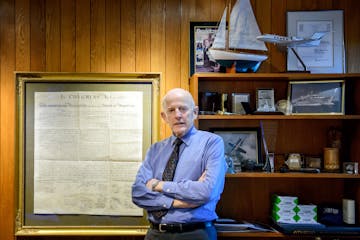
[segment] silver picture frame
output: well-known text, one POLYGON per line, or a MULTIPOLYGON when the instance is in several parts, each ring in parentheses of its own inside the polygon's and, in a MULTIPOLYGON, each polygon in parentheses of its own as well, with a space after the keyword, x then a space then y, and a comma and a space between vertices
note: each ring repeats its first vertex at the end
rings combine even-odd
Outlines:
MULTIPOLYGON (((293 37, 309 38, 316 32, 327 32, 325 36, 320 40, 320 44, 316 46, 295 46, 293 49, 295 50, 306 67, 306 70, 312 73, 346 73, 343 20, 343 10, 325 10, 323 11, 291 11, 287 12, 287 35, 293 37)), ((303 66, 294 52, 288 49, 287 58, 287 71, 304 71, 303 66)))

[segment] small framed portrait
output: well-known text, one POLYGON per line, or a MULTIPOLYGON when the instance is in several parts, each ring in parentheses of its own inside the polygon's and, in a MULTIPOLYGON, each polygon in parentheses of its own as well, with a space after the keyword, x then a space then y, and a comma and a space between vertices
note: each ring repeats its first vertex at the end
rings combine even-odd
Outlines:
POLYGON ((262 88, 256 90, 256 111, 259 112, 275 112, 276 108, 275 109, 275 104, 274 89, 272 88, 262 88))
POLYGON ((195 22, 190 22, 190 55, 189 53, 190 59, 190 76, 197 72, 220 72, 220 65, 216 61, 212 59, 208 51, 208 49, 212 46, 218 27, 218 22, 201 22, 197 21, 195 22))
POLYGON ((344 114, 344 104, 345 84, 344 80, 331 80, 325 81, 293 81, 289 82, 288 93, 288 98, 291 104, 292 108, 292 114, 312 114, 325 115, 329 114, 342 115, 344 114))
POLYGON ((261 154, 260 129, 258 128, 214 128, 209 130, 222 137, 224 142, 225 152, 225 157, 228 164, 230 170, 234 173, 244 171, 248 171, 255 170, 261 161, 260 158, 261 154))

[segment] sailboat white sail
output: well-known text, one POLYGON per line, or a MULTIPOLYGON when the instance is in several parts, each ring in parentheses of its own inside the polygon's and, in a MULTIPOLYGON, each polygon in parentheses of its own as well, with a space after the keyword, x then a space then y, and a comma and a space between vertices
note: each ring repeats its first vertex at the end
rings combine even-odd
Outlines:
POLYGON ((263 42, 256 39, 257 36, 261 35, 258 25, 251 6, 250 0, 237 0, 231 12, 229 22, 229 33, 226 35, 226 23, 228 7, 226 7, 218 28, 213 45, 209 50, 210 54, 216 61, 222 65, 229 67, 235 62, 248 66, 253 70, 259 66, 261 62, 267 59, 267 55, 261 54, 241 52, 232 51, 231 49, 253 50, 266 51, 268 50, 263 42))

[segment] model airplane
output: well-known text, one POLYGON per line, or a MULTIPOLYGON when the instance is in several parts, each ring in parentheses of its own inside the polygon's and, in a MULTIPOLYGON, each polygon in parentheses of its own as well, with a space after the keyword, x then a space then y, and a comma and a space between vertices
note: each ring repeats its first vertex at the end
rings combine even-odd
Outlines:
POLYGON ((293 36, 289 37, 272 34, 266 34, 258 36, 255 38, 258 40, 275 44, 280 50, 289 49, 293 52, 303 67, 304 71, 304 72, 308 72, 305 64, 297 52, 294 48, 297 47, 315 47, 319 45, 321 40, 328 32, 315 32, 311 37, 307 38, 297 37, 293 36))
POLYGON ((309 38, 304 38, 292 36, 290 37, 283 36, 272 34, 266 34, 258 36, 255 38, 258 40, 266 42, 273 43, 279 46, 279 47, 283 46, 291 48, 292 47, 312 47, 317 46, 319 45, 321 40, 328 32, 316 32, 309 38))

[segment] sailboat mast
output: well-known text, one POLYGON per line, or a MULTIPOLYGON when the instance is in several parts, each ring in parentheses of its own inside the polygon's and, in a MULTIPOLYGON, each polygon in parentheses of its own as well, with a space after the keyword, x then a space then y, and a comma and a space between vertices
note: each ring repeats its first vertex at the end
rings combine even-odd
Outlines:
POLYGON ((227 4, 228 5, 226 17, 226 22, 227 28, 225 42, 225 49, 228 50, 229 50, 229 46, 230 38, 229 39, 230 31, 230 21, 231 5, 231 0, 229 0, 227 4))

